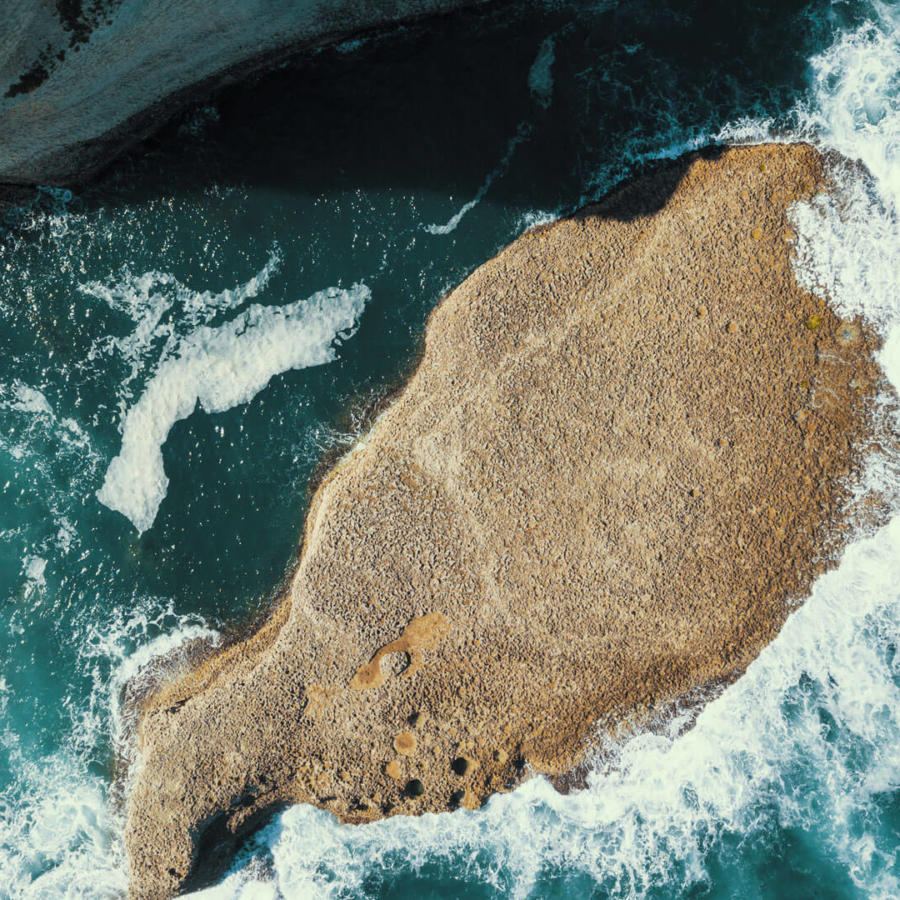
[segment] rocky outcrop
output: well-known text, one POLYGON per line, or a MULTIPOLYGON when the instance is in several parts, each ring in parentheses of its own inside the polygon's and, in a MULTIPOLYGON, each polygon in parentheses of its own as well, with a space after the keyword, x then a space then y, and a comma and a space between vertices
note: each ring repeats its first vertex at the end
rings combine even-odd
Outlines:
POLYGON ((485 0, 198 0, 5 0, 0 38, 0 184, 65 184, 81 182, 178 108, 179 102, 221 84, 226 77, 245 75, 287 49, 341 39, 361 31, 477 3, 485 0))
POLYGON ((616 736, 642 725, 677 697, 735 678, 767 643, 839 547, 850 520, 844 506, 874 426, 870 400, 882 379, 872 359, 873 337, 857 322, 844 321, 795 283, 788 207, 825 187, 821 157, 807 145, 742 148, 686 160, 635 182, 569 219, 526 233, 447 296, 430 317, 422 360, 405 388, 361 444, 330 472, 312 500, 299 564, 280 606, 266 627, 170 684, 144 704, 139 732, 141 762, 129 801, 127 841, 134 898, 162 898, 183 889, 212 854, 285 803, 312 802, 348 822, 476 805, 533 773, 569 773, 596 745, 597 727, 616 736))

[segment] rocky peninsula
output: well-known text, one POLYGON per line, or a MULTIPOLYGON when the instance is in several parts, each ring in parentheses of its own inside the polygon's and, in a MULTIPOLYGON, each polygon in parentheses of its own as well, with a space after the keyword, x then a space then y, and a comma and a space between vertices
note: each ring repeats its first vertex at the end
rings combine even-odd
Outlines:
POLYGON ((878 342, 860 321, 845 321, 794 281, 789 208, 828 187, 822 157, 807 145, 765 145, 690 156, 624 186, 595 206, 523 235, 444 298, 430 318, 421 361, 408 383, 360 444, 331 470, 312 498, 299 564, 274 615, 259 631, 176 678, 143 703, 126 835, 133 898, 167 898, 210 877, 209 862, 282 805, 307 801, 350 823, 477 805, 535 773, 565 775, 590 757, 600 732, 621 738, 685 695, 735 679, 773 637, 816 576, 832 563, 863 504, 848 505, 865 453, 879 432, 871 398, 885 384, 872 356, 878 342))

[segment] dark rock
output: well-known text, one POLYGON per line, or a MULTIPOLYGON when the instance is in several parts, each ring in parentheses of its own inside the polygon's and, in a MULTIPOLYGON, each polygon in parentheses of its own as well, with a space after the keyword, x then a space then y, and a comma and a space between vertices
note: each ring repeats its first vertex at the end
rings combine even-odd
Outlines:
POLYGON ((125 5, 120 0, 5 0, 2 11, 3 38, 0 52, 0 184, 80 184, 113 158, 198 95, 272 64, 297 49, 340 40, 364 31, 481 2, 485 0, 299 0, 290 4, 276 0, 151 0, 125 5))

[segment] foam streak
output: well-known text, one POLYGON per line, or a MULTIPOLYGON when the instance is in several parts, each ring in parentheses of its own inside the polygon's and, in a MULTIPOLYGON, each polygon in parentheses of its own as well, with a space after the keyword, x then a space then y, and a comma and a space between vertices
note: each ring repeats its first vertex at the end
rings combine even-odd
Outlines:
POLYGON ((279 307, 252 305, 225 325, 215 328, 200 326, 181 341, 177 355, 165 360, 123 420, 121 452, 111 462, 97 496, 104 505, 125 515, 140 533, 151 527, 168 486, 161 450, 172 425, 193 413, 198 403, 208 413, 222 412, 252 399, 277 373, 328 363, 336 358, 336 344, 350 335, 371 293, 366 286, 358 284, 347 290, 329 288, 301 301, 279 307))

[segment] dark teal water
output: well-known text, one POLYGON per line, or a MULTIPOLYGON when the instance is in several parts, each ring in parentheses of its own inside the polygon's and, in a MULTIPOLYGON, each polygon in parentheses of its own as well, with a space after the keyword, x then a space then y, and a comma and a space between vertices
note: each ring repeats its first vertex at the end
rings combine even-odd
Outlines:
MULTIPOLYGON (((714 141, 801 134, 865 160, 877 177, 881 199, 847 235, 828 218, 808 220, 809 266, 819 284, 840 281, 842 303, 868 313, 889 336, 895 321, 900 73, 896 8, 885 3, 514 3, 325 50, 208 99, 116 165, 96 187, 73 198, 48 193, 7 232, 0 254, 0 627, 7 638, 0 646, 0 897, 119 897, 127 881, 120 846, 121 812, 111 778, 115 756, 130 753, 121 687, 147 660, 193 636, 229 629, 263 609, 293 558, 317 462, 353 439, 371 404, 397 384, 414 361, 427 315, 445 292, 531 224, 573 209, 654 160, 714 141)), ((316 809, 292 808, 252 843, 213 897, 886 897, 900 894, 900 726, 897 672, 899 539, 894 526, 854 548, 746 677, 711 705, 691 732, 638 739, 619 749, 619 765, 582 791, 562 798, 540 779, 476 812, 343 829, 316 809)))

